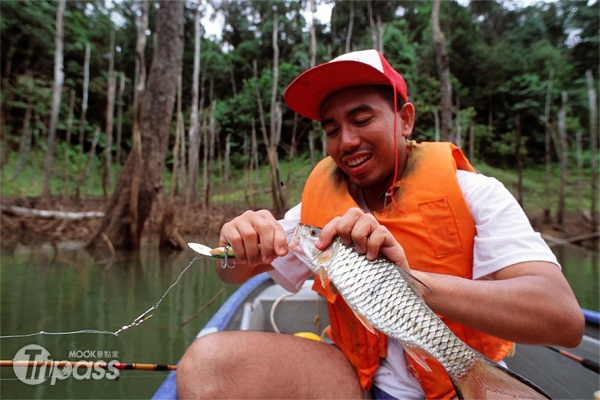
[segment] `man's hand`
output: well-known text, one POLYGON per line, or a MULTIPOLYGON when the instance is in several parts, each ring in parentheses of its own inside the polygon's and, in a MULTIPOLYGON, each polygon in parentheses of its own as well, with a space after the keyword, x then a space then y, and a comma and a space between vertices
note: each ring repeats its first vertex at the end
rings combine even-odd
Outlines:
POLYGON ((348 245, 353 245, 358 252, 366 255, 369 260, 373 260, 381 254, 397 265, 410 271, 404 250, 385 226, 379 224, 373 215, 365 212, 358 208, 350 208, 343 216, 334 218, 323 228, 319 239, 316 243, 316 247, 322 250, 329 246, 335 236, 339 236, 342 242, 348 245))
POLYGON ((248 211, 222 226, 219 241, 221 246, 229 245, 235 255, 235 262, 236 268, 230 269, 217 268, 220 278, 227 283, 242 283, 250 277, 264 271, 271 269, 270 264, 276 257, 286 255, 288 251, 287 240, 283 229, 273 215, 268 210, 248 211))
POLYGON ((259 264, 268 264, 272 262, 274 258, 287 254, 288 250, 286 237, 282 227, 270 212, 266 210, 258 211, 247 211, 224 225, 221 230, 220 237, 220 245, 230 245, 236 257, 236 262, 248 264, 255 266, 259 264))

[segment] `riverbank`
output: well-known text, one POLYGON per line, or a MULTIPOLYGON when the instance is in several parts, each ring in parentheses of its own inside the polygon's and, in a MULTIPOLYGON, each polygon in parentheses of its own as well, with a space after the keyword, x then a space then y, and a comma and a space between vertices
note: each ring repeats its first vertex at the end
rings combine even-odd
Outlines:
MULTIPOLYGON (((80 213, 103 212, 106 204, 105 200, 96 198, 81 200, 70 198, 53 198, 45 202, 38 198, 27 198, 21 197, 12 199, 3 198, 1 202, 5 209, 0 216, 0 243, 6 247, 14 247, 18 245, 28 245, 44 242, 73 241, 73 240, 86 242, 92 238, 100 226, 102 218, 97 216, 83 216, 79 219, 72 219, 59 216, 50 216, 28 215, 11 211, 11 207, 20 207, 27 209, 80 213)), ((551 221, 547 221, 542 212, 537 210, 526 210, 534 229, 541 233, 548 243, 570 243, 594 250, 598 250, 598 236, 591 233, 591 222, 584 213, 568 213, 562 227, 551 221)), ((221 205, 215 204, 205 209, 198 203, 191 204, 186 214, 182 216, 185 205, 183 201, 178 201, 175 206, 182 212, 178 217, 178 231, 183 236, 201 235, 206 236, 218 235, 222 225, 247 209, 241 206, 221 205)), ((162 204, 157 204, 146 224, 144 235, 151 237, 158 234, 162 204)))

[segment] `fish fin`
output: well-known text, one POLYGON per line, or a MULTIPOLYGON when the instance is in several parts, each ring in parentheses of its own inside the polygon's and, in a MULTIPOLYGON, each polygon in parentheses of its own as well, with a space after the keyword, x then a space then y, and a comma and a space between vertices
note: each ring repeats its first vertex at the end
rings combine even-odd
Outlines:
POLYGON ((364 327, 372 333, 378 335, 378 331, 362 316, 355 311, 353 309, 354 314, 364 327))
POLYGON ((324 288, 326 287, 326 283, 328 283, 328 277, 326 269, 322 267, 320 267, 319 270, 319 275, 322 287, 324 288))
POLYGON ((464 374, 457 378, 451 377, 459 398, 469 399, 550 399, 549 395, 536 385, 514 372, 507 369, 484 357, 479 357, 471 368, 464 374))
POLYGON ((432 291, 426 284, 406 270, 399 266, 396 266, 399 270, 402 275, 419 296, 422 298, 425 293, 432 293, 432 291))
POLYGON ((428 372, 432 371, 430 367, 427 364, 426 359, 431 356, 426 352, 420 348, 411 346, 401 343, 402 346, 406 353, 421 367, 428 372))

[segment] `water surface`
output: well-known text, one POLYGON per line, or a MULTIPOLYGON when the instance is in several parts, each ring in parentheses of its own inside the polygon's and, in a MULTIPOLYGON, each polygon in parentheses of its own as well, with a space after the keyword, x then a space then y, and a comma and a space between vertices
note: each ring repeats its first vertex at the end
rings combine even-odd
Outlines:
MULTIPOLYGON (((113 259, 95 259, 86 251, 66 243, 56 247, 48 245, 32 248, 0 249, 0 304, 1 316, 0 335, 22 335, 40 332, 64 332, 89 329, 114 332, 131 322, 158 301, 169 287, 197 255, 190 250, 177 253, 162 253, 153 245, 145 244, 138 256, 130 253, 120 253, 113 259)), ((0 355, 3 360, 11 360, 23 346, 34 344, 41 346, 49 351, 53 360, 96 360, 162 364, 175 364, 202 326, 236 288, 222 283, 215 273, 212 260, 198 258, 172 289, 147 321, 116 336, 109 334, 40 335, 0 339, 0 355), (179 326, 208 303, 222 288, 224 293, 186 326, 179 326)), ((38 385, 28 385, 19 380, 12 368, 0 368, 0 397, 4 399, 22 398, 56 399, 60 398, 95 399, 118 399, 150 398, 168 372, 124 371, 118 380, 88 378, 82 369, 78 380, 73 377, 51 383, 49 379, 38 385)), ((599 309, 599 288, 598 253, 571 246, 553 247, 563 266, 563 270, 583 307, 595 310, 599 309)))

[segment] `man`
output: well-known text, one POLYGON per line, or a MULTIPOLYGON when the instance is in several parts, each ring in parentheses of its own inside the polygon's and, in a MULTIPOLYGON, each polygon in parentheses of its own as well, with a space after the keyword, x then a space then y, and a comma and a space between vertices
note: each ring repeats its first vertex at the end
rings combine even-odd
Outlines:
MULTIPOLYGON (((216 268, 223 282, 240 283, 266 270, 287 289, 295 291, 312 274, 287 248, 286 236, 300 222, 323 227, 317 247, 325 249, 336 235, 372 260, 381 254, 411 272, 432 290, 423 299, 465 342, 499 362, 516 342, 547 345, 576 346, 582 338, 584 322, 580 308, 551 251, 531 226, 511 194, 496 180, 476 174, 460 150, 448 143, 416 143, 406 140, 413 128, 415 109, 408 101, 405 81, 376 50, 353 52, 303 72, 286 90, 285 99, 290 108, 303 116, 320 121, 326 134, 329 156, 314 169, 305 186, 301 204, 291 209, 280 222, 267 211, 248 211, 222 227, 219 244, 229 244, 236 255, 235 268, 216 268)), ((365 389, 375 398, 450 398, 456 394, 446 376, 433 365, 434 374, 425 372, 394 342, 368 332, 351 316, 335 288, 313 286, 327 298, 335 346, 287 335, 261 332, 225 332, 202 337, 189 348, 178 367, 178 394, 182 397, 211 398, 364 398, 365 389)))

